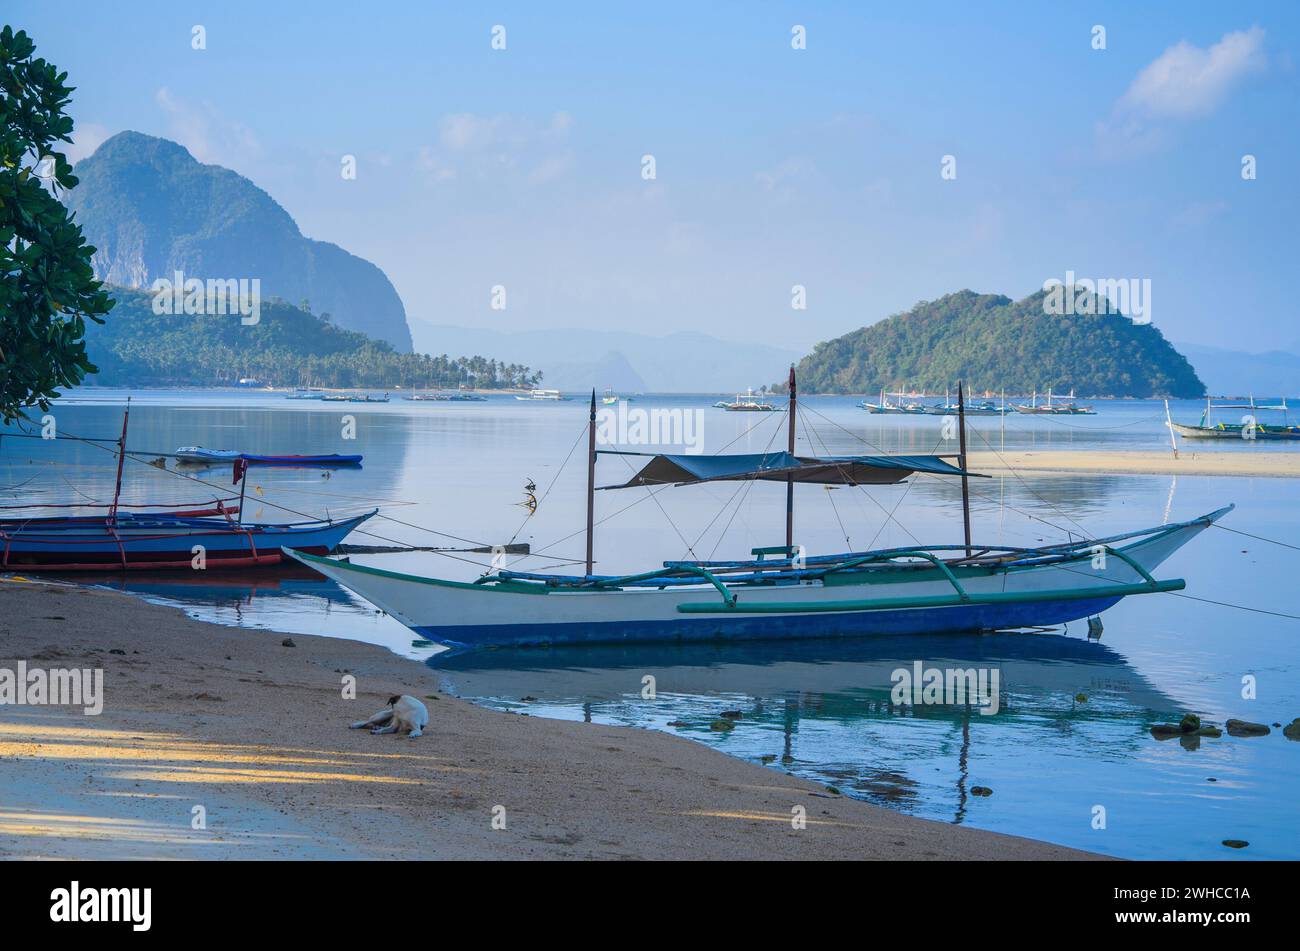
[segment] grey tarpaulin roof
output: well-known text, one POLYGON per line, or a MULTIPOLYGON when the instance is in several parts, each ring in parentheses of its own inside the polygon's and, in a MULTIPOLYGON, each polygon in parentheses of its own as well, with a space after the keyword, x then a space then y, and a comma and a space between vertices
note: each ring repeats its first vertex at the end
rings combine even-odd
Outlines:
POLYGON ((950 476, 971 475, 935 455, 891 455, 812 457, 796 456, 784 451, 750 454, 713 455, 657 454, 601 450, 602 454, 643 457, 647 460, 640 470, 625 483, 599 487, 603 489, 672 484, 680 485, 714 481, 731 481, 756 480, 840 485, 897 483, 915 472, 950 476))

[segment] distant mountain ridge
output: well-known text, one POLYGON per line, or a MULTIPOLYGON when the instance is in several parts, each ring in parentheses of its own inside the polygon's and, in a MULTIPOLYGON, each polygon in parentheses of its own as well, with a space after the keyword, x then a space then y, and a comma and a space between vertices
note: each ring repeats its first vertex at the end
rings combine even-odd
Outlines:
MULTIPOLYGON (((1216 395, 1229 396, 1300 396, 1300 352, 1272 351, 1261 353, 1249 353, 1193 344, 1179 343, 1179 347, 1188 357, 1206 383, 1208 390, 1216 395)), ((1299 344, 1293 349, 1300 350, 1299 344)))
POLYGON ((80 183, 66 198, 95 253, 93 263, 98 279, 126 287, 147 288, 158 278, 172 278, 174 272, 201 279, 260 279, 262 299, 278 297, 295 305, 307 300, 315 313, 327 313, 337 325, 390 343, 397 352, 411 352, 412 345, 403 302, 381 268, 333 244, 306 238, 286 210, 248 179, 220 166, 200 164, 185 148, 168 140, 128 131, 110 137, 91 155, 75 164, 80 183))
POLYGON ((735 392, 759 386, 782 373, 798 356, 797 352, 759 343, 725 340, 697 332, 679 332, 660 337, 627 331, 566 328, 520 332, 423 323, 417 319, 411 322, 417 348, 434 353, 490 353, 501 359, 523 363, 544 371, 544 386, 566 390, 603 389, 609 387, 622 392, 735 392))
POLYGON ((1003 389, 1011 393, 1076 391, 1080 397, 1200 397, 1207 389, 1192 366, 1153 325, 1136 323, 1123 315, 1095 306, 1097 312, 1058 316, 1045 313, 1043 291, 1016 302, 1005 296, 963 290, 932 301, 922 301, 910 310, 817 345, 796 367, 801 390, 830 393, 871 393, 903 385, 941 393, 961 379, 976 390, 1003 389))

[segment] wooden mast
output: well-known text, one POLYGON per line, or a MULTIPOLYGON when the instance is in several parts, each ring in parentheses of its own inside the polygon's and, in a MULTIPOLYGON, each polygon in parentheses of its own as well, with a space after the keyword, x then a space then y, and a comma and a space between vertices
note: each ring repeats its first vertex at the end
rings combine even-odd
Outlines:
MULTIPOLYGON (((795 369, 793 363, 790 368, 788 383, 789 398, 788 409, 788 451, 792 456, 795 451, 797 400, 797 391, 795 369)), ((794 487, 793 472, 787 475, 786 521, 786 545, 789 555, 793 556, 793 521, 794 487)))
POLYGON ((586 543, 586 575, 590 576, 593 572, 594 493, 596 454, 596 394, 593 386, 591 397, 589 419, 588 464, 587 505, 586 543))
POLYGON ((971 556, 972 548, 969 489, 967 472, 967 447, 964 396, 964 383, 959 380, 958 393, 958 403, 960 467, 963 473, 961 477, 964 532, 964 539, 967 557, 971 556))
POLYGON ((118 443, 119 450, 117 464, 115 487, 113 502, 110 512, 110 520, 115 520, 117 513, 123 474, 127 433, 129 417, 130 397, 128 397, 124 415, 122 431, 118 443))

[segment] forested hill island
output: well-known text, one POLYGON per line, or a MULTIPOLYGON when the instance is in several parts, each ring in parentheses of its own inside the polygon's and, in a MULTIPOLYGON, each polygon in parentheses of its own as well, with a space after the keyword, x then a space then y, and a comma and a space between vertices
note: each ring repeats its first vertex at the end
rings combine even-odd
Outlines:
POLYGON ((275 298, 261 301, 256 323, 247 322, 237 314, 156 313, 152 292, 108 286, 116 304, 103 324, 88 323, 86 338, 89 357, 100 371, 86 381, 97 385, 232 385, 245 378, 282 386, 447 388, 467 385, 485 389, 535 386, 543 376, 528 367, 476 356, 454 358, 396 351, 390 343, 336 326, 329 314, 314 314, 307 308, 275 298))
POLYGON ((1115 309, 1106 298, 1094 297, 1068 314, 1055 314, 1044 302, 1049 292, 1040 291, 1017 302, 1005 296, 963 290, 932 301, 922 301, 910 310, 817 345, 796 367, 800 392, 869 394, 898 387, 941 393, 963 379, 972 390, 1020 394, 1074 391, 1080 397, 1160 397, 1195 398, 1205 395, 1206 388, 1189 361, 1172 346, 1154 325, 1136 322, 1115 309))
POLYGON ((103 324, 90 323, 86 336, 88 356, 100 371, 86 382, 101 385, 224 385, 250 377, 269 384, 332 387, 514 387, 535 385, 542 376, 524 366, 477 356, 454 358, 413 353, 405 306, 381 268, 333 244, 305 237, 290 214, 255 183, 227 168, 198 162, 184 147, 168 140, 129 131, 113 135, 74 167, 79 181, 64 199, 93 250, 92 269, 117 303, 103 324), (240 316, 256 301, 257 317, 240 316), (168 306, 155 306, 164 287, 168 306), (190 283, 204 288, 191 300, 190 283))

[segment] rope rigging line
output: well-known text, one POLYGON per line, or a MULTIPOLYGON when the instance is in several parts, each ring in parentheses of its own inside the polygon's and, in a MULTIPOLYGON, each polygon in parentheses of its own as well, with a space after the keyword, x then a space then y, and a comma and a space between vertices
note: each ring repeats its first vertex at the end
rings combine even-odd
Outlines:
MULTIPOLYGON (((666 510, 656 497, 657 493, 652 493, 651 496, 654 500, 661 513, 677 535, 679 539, 687 548, 688 554, 695 555, 691 546, 666 510)), ((636 470, 634 466, 628 461, 626 456, 619 456, 631 472, 635 474, 636 470)))
POLYGON ((1221 525, 1216 522, 1212 527, 1231 533, 1258 540, 1293 550, 1300 551, 1300 546, 1231 528, 1221 525))
MULTIPOLYGON (((598 526, 616 517, 629 509, 646 501, 653 495, 671 486, 665 485, 657 489, 651 489, 649 494, 641 496, 622 508, 602 518, 595 521, 594 526, 598 526)), ((585 533, 585 527, 536 549, 533 553, 536 554, 547 550, 585 533)), ((580 563, 575 559, 570 559, 574 563, 580 563)))
POLYGON ((1100 432, 1117 431, 1154 420, 1161 420, 1165 417, 1163 413, 1142 417, 1131 422, 1110 426, 1083 425, 1068 423, 1060 416, 1048 414, 1033 414, 1033 418, 1041 419, 1073 429, 1100 432))
MULTIPOLYGON (((749 434, 768 421, 768 418, 762 418, 752 424, 731 440, 711 455, 719 455, 725 451, 741 439, 749 434)), ((781 419, 780 415, 775 412, 761 415, 775 419, 781 419)), ((774 436, 780 432, 780 426, 776 426, 774 436)), ((769 448, 773 439, 769 439, 768 444, 769 448)))
POLYGON ((1239 610, 1282 618, 1300 621, 1300 615, 1296 615, 1256 608, 1238 604, 1197 597, 1178 592, 1166 592, 1173 596, 1185 599, 1239 610))
MULTIPOLYGON (((830 456, 830 451, 825 441, 805 417, 797 421, 803 426, 805 438, 814 449, 819 441, 823 452, 826 456, 830 456), (816 440, 812 439, 815 434, 816 440)), ((829 486, 825 490, 826 497, 829 502, 845 541, 846 549, 852 551, 852 545, 849 534, 839 513, 833 497, 833 492, 829 486)), ((847 469, 841 464, 836 467, 840 472, 842 476, 847 476, 847 469)))
MULTIPOLYGON (((378 518, 386 518, 399 524, 466 543, 478 547, 491 547, 485 543, 477 542, 377 514, 378 518)), ((191 475, 172 470, 163 470, 175 476, 225 493, 226 487, 191 475)), ((263 504, 312 521, 318 520, 316 516, 267 500, 259 499, 259 504, 263 504)), ((356 533, 403 547, 410 547, 405 543, 365 529, 357 528, 356 533)), ((71 438, 107 452, 116 457, 119 451, 92 440, 83 440, 73 434, 63 438, 71 438)), ((143 465, 156 472, 160 471, 145 459, 130 451, 120 453, 124 458, 143 465)), ((490 566, 472 559, 462 558, 445 551, 434 551, 433 553, 471 564, 481 568, 490 566)))
MULTIPOLYGON (((867 546, 868 551, 873 546, 890 521, 894 521, 918 546, 923 544, 911 531, 896 518, 895 514, 910 493, 917 480, 915 478, 907 482, 904 491, 892 509, 888 511, 888 517, 872 537, 867 546)), ((930 454, 933 455, 943 441, 942 436, 930 454)), ((872 498, 866 491, 864 487, 859 486, 866 498, 872 498)))
POLYGON ((750 479, 743 483, 744 490, 737 502, 728 521, 723 527, 718 537, 710 551, 708 560, 712 560, 717 551, 747 499, 751 490, 758 480, 750 479))
MULTIPOLYGON (((1300 615, 1296 615, 1259 608, 1207 598, 1202 598, 1175 591, 1176 592, 1160 592, 1175 597, 1223 607, 1287 619, 1300 621, 1300 615)), ((1081 576, 1092 576, 1092 572, 1077 568, 1071 568, 1067 565, 1058 565, 1058 569, 1070 574, 1077 574, 1081 576)))
MULTIPOLYGON (((1052 502, 1035 491, 1017 471, 1007 463, 1004 457, 991 444, 977 428, 970 426, 970 431, 974 432, 984 444, 999 460, 1002 464, 1021 484, 1028 492, 1058 514, 1066 521, 1076 526, 1081 534, 1086 538, 1090 536, 1089 531, 1079 522, 1052 502)), ((1066 529, 1067 535, 1073 535, 1070 531, 1066 529)))
MULTIPOLYGON (((718 537, 710 551, 708 560, 712 560, 734 521, 748 497, 754 485, 758 480, 750 479, 744 481, 741 486, 714 516, 697 540, 697 545, 708 530, 717 520, 730 504, 732 500, 737 501, 730 517, 720 532, 718 537)), ((769 452, 775 439, 780 433, 782 427, 776 426, 763 449, 764 456, 769 452)), ((762 421, 746 429, 746 434, 756 428, 762 421)), ((734 439, 723 447, 723 450, 738 441, 734 439)))
MULTIPOLYGON (((894 515, 909 491, 912 483, 908 483, 908 488, 903 494, 892 510, 887 509, 877 500, 861 484, 854 484, 860 493, 881 511, 885 515, 885 520, 872 538, 871 545, 890 521, 894 521, 904 533, 916 543, 920 544, 919 539, 904 525, 894 515)), ((847 435, 879 453, 889 455, 885 450, 841 425, 837 422, 814 409, 804 407, 807 411, 824 420, 847 435)), ((936 443, 935 450, 940 447, 936 443)))
POLYGON ((876 452, 882 454, 889 454, 886 450, 867 439, 853 432, 837 422, 814 409, 810 407, 804 407, 805 411, 812 413, 838 429, 872 449, 876 452))
MULTIPOLYGON (((588 423, 579 430, 578 434, 556 473, 538 501, 538 507, 544 502, 556 484, 572 456, 583 436, 587 434, 588 423)), ((532 516, 531 512, 524 517, 520 524, 510 538, 510 543, 514 543, 517 538, 532 516)))

